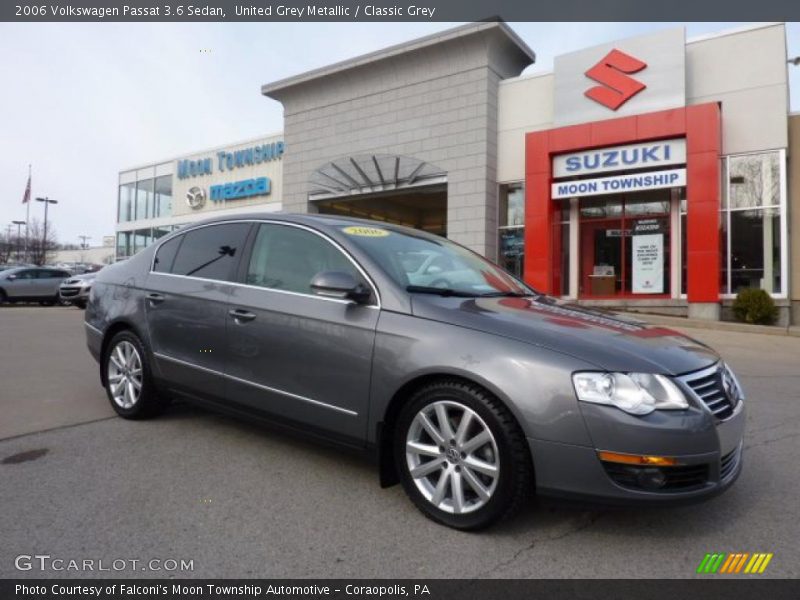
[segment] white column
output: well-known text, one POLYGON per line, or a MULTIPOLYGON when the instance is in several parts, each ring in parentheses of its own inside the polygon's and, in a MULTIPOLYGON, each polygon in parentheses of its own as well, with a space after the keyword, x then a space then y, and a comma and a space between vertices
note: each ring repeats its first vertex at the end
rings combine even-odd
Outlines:
POLYGON ((580 274, 579 269, 580 262, 579 257, 580 246, 579 241, 579 198, 570 198, 570 207, 569 232, 570 237, 569 254, 569 285, 568 296, 573 299, 577 299, 578 295, 580 274))

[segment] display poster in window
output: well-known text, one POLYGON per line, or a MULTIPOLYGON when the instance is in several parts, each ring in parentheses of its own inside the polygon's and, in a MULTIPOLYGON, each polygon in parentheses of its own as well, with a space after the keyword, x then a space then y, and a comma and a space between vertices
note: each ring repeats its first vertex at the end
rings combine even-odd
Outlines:
POLYGON ((632 236, 632 293, 637 294, 658 294, 663 293, 663 284, 664 238, 663 234, 641 234, 632 236))

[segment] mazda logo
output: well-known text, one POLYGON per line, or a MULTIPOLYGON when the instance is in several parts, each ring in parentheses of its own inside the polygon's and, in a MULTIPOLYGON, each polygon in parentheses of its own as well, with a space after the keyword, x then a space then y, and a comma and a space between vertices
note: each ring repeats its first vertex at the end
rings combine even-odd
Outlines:
POLYGON ((206 199, 206 194, 204 189, 196 186, 194 186, 187 191, 186 196, 186 201, 188 206, 193 209, 199 209, 204 206, 206 199))

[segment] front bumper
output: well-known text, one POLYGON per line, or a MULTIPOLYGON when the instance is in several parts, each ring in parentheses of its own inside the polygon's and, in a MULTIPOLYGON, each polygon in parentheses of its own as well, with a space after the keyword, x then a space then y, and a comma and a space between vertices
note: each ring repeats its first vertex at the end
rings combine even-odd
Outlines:
POLYGON ((70 302, 83 301, 88 301, 91 288, 86 286, 64 286, 59 288, 59 296, 62 301, 70 302))
POLYGON ((581 403, 581 409, 593 447, 528 438, 535 469, 537 494, 577 499, 600 504, 635 505, 660 505, 681 504, 705 499, 721 493, 735 482, 743 468, 742 445, 745 420, 745 403, 740 401, 727 419, 719 420, 700 404, 681 411, 656 411, 644 417, 630 415, 613 407, 581 403), (597 456, 599 451, 639 455, 658 455, 678 458, 680 467, 643 467, 604 462, 597 456), (640 482, 653 474, 664 480, 664 485, 656 490, 640 482))

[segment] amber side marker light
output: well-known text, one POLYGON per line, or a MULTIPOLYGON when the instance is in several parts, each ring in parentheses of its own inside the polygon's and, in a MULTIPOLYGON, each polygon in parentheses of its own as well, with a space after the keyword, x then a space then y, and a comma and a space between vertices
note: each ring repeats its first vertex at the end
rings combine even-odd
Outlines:
POLYGON ((669 457, 648 455, 641 455, 627 454, 603 451, 598 451, 598 456, 601 461, 644 466, 675 466, 679 464, 677 459, 673 457, 669 457))

